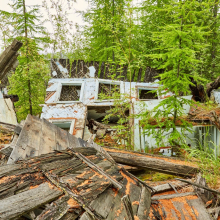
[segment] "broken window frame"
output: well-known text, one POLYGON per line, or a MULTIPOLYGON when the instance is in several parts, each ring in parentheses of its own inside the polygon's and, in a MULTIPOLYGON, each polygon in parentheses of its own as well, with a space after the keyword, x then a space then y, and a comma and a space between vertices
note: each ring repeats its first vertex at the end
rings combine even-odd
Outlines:
POLYGON ((119 85, 120 87, 120 94, 124 93, 123 92, 123 82, 121 81, 117 81, 107 80, 97 79, 96 82, 96 89, 95 98, 95 102, 111 102, 115 100, 113 99, 109 99, 101 100, 99 97, 99 85, 100 83, 105 84, 119 85))
POLYGON ((137 99, 141 101, 145 101, 148 100, 146 101, 153 100, 158 100, 159 99, 158 92, 156 93, 157 97, 157 99, 140 99, 139 94, 140 92, 138 91, 143 90, 149 90, 150 91, 157 90, 157 88, 153 87, 139 86, 136 87, 137 95, 137 99))
POLYGON ((68 120, 70 119, 67 120, 64 119, 60 120, 50 120, 48 121, 55 125, 61 128, 62 130, 62 127, 58 126, 58 125, 62 124, 60 125, 65 124, 70 124, 70 128, 69 132, 72 136, 74 131, 76 120, 77 119, 68 120))
POLYGON ((83 96, 84 86, 85 82, 83 81, 74 81, 72 82, 60 82, 58 86, 57 95, 57 99, 56 99, 57 101, 55 102, 60 103, 79 103, 83 102, 83 96), (76 100, 68 101, 60 101, 60 99, 63 85, 64 86, 81 86, 80 94, 79 99, 80 100, 74 101, 76 100))

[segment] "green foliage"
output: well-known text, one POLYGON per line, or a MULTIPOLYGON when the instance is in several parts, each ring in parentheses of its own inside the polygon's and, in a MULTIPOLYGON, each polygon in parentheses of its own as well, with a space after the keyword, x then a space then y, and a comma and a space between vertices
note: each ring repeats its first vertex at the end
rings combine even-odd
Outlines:
MULTIPOLYGON (((130 121, 133 117, 129 112, 131 109, 131 104, 129 95, 125 94, 120 94, 120 93, 116 88, 112 88, 111 93, 111 99, 113 100, 113 104, 108 113, 103 120, 105 124, 109 123, 112 117, 114 118, 118 118, 117 123, 118 124, 114 126, 110 126, 114 129, 116 129, 116 133, 114 135, 115 142, 121 147, 124 146, 125 149, 133 150, 134 148, 132 141, 133 135, 133 130, 131 124, 130 126, 130 121)), ((99 97, 101 101, 102 100, 109 100, 109 94, 101 93, 99 97)))
POLYGON ((163 73, 159 75, 160 80, 159 82, 160 86, 158 91, 161 96, 168 96, 166 99, 162 100, 158 106, 154 108, 151 113, 145 112, 140 115, 145 120, 144 129, 147 135, 152 135, 157 138, 158 145, 162 139, 165 132, 168 132, 168 140, 171 145, 180 145, 184 144, 184 131, 186 130, 190 131, 190 123, 183 118, 185 104, 190 104, 190 102, 178 95, 185 95, 189 94, 189 85, 192 85, 191 79, 199 80, 203 80, 199 75, 198 70, 201 63, 197 56, 207 45, 205 38, 209 33, 205 31, 205 27, 200 25, 199 18, 201 12, 197 9, 203 4, 196 1, 185 1, 169 1, 169 4, 165 4, 162 10, 159 6, 158 11, 163 14, 166 13, 170 15, 170 18, 164 26, 159 26, 158 31, 152 33, 152 40, 157 46, 155 52, 157 53, 148 55, 149 58, 153 58, 153 61, 159 69, 163 69, 163 73), (153 126, 147 123, 153 116, 157 123, 153 126), (181 120, 181 132, 177 128, 177 120, 181 120), (159 129, 155 134, 155 128, 159 129))
POLYGON ((44 28, 40 23, 40 15, 38 7, 36 6, 27 7, 25 4, 25 0, 14 0, 11 6, 13 10, 12 13, 1 11, 1 14, 7 16, 10 20, 10 25, 12 26, 14 35, 11 37, 15 37, 19 40, 24 44, 20 50, 21 54, 18 58, 19 62, 19 66, 17 67, 15 72, 9 80, 10 84, 9 89, 9 94, 17 94, 20 100, 15 104, 17 115, 19 121, 26 118, 28 113, 36 115, 41 113, 40 103, 41 105, 44 101, 47 80, 49 79, 48 75, 49 71, 48 65, 44 60, 43 56, 39 55, 39 47, 37 42, 46 42, 46 38, 43 38, 44 28))
MULTIPOLYGON (((21 48, 21 55, 18 57, 19 65, 16 69, 15 73, 9 78, 10 85, 9 88, 9 94, 17 94, 19 98, 19 101, 15 103, 16 110, 18 121, 24 120, 30 112, 30 99, 32 104, 32 115, 40 115, 41 111, 41 107, 38 105, 44 103, 44 101, 46 90, 47 81, 49 80, 49 66, 42 55, 39 55, 37 46, 35 41, 28 39, 28 57, 27 59, 26 52, 26 48, 25 46, 21 48), (28 63, 27 60, 28 59, 28 63)), ((26 38, 25 41, 26 43, 26 38)))
POLYGON ((206 180, 210 187, 215 187, 217 186, 220 173, 220 158, 215 156, 215 151, 218 150, 218 146, 216 146, 212 143, 209 143, 213 145, 213 148, 208 147, 209 144, 208 143, 204 143, 203 142, 204 146, 200 143, 198 147, 199 148, 193 148, 185 147, 184 149, 187 153, 187 159, 194 160, 198 166, 201 171, 202 175, 206 180))

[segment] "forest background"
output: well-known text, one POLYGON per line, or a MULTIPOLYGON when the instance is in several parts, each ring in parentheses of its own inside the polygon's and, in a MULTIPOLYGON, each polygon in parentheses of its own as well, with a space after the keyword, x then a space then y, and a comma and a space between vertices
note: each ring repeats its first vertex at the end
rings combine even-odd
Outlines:
MULTIPOLYGON (((191 94, 189 87, 198 84, 204 85, 216 79, 219 75, 220 62, 219 49, 219 28, 220 24, 218 11, 219 5, 219 0, 144 0, 140 1, 124 0, 89 0, 87 9, 82 11, 76 10, 77 0, 42 0, 42 5, 28 5, 26 0, 9 0, 11 11, 0 10, 0 36, 4 48, 8 46, 14 37, 24 42, 20 52, 19 65, 15 72, 10 79, 9 93, 19 95, 19 101, 15 104, 19 121, 26 118, 27 114, 39 115, 41 111, 39 104, 44 103, 46 85, 49 78, 49 59, 54 58, 67 58, 71 60, 100 61, 122 66, 128 65, 128 77, 131 81, 132 72, 147 66, 162 70, 159 76, 161 86, 158 92, 165 94, 172 91, 173 95, 162 101, 158 107, 154 109, 154 113, 144 112, 139 116, 149 121, 153 114, 161 128, 173 129, 169 139, 171 144, 176 144, 176 140, 184 142, 184 136, 176 130, 176 119, 182 119, 182 126, 185 130, 190 129, 190 124, 181 118, 183 111, 183 106, 187 101, 179 96, 191 94), (83 26, 78 25, 71 17, 75 14, 83 20, 83 26), (51 28, 46 28, 49 22, 51 28), (159 110, 162 105, 164 111, 159 110), (161 118, 168 119, 161 122, 161 118)), ((155 128, 145 123, 148 134, 154 135, 155 128)), ((164 129, 157 133, 158 140, 163 137, 164 129)), ((203 101, 208 103, 209 93, 203 101)), ((116 80, 114 69, 111 76, 116 80)))

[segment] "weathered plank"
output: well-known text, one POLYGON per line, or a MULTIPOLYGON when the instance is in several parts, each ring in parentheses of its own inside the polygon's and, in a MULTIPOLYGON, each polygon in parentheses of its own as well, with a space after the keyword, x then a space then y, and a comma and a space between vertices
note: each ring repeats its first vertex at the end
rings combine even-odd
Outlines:
POLYGON ((23 43, 17 40, 15 38, 11 45, 7 47, 3 53, 1 54, 0 59, 0 80, 3 79, 3 78, 7 72, 9 67, 9 64, 12 65, 11 59, 12 61, 14 56, 17 57, 17 51, 21 48, 22 44, 23 43))
POLYGON ((59 190, 55 187, 47 183, 42 184, 36 188, 26 191, 2 200, 0 200, 0 219, 4 219, 7 220, 19 216, 28 211, 33 209, 34 208, 49 202, 50 201, 55 199, 63 194, 63 192, 59 190))
MULTIPOLYGON (((37 220, 56 220, 60 219, 66 214, 70 207, 73 208, 73 206, 74 205, 70 204, 75 202, 68 196, 64 196, 54 201, 48 206, 47 207, 36 219, 37 220)), ((76 205, 77 208, 79 208, 79 205, 76 205)))
POLYGON ((151 200, 155 200, 170 199, 180 197, 182 197, 190 195, 195 195, 195 193, 193 192, 188 192, 184 193, 172 194, 167 195, 155 196, 154 195, 151 199, 151 200))
POLYGON ((39 119, 33 116, 29 115, 28 115, 26 119, 25 123, 21 132, 18 138, 16 145, 13 150, 11 155, 8 161, 8 164, 11 164, 17 161, 17 160, 26 158, 32 156, 37 156, 38 154, 39 147, 40 143, 41 131, 41 123, 39 119))
POLYGON ((96 199, 91 202, 90 207, 93 209, 103 217, 104 219, 107 218, 108 214, 109 214, 111 209, 112 209, 114 200, 115 199, 114 194, 115 194, 110 188, 108 189, 97 197, 96 199))
POLYGON ((40 145, 39 150, 39 154, 46 154, 52 152, 57 149, 56 144, 56 133, 57 127, 51 123, 44 119, 42 119, 42 131, 40 145))
POLYGON ((212 219, 205 208, 204 204, 200 198, 197 199, 187 200, 187 202, 191 207, 191 208, 194 212, 196 216, 197 220, 212 220, 212 219))
POLYGON ((141 197, 139 203, 137 214, 137 216, 139 220, 143 220, 147 219, 147 216, 148 218, 151 203, 151 199, 150 192, 147 188, 143 187, 142 186, 141 197))

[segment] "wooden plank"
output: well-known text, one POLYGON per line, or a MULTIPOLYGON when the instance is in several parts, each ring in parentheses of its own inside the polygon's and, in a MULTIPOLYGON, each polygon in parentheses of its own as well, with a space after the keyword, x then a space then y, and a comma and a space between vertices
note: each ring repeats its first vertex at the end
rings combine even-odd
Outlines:
POLYGON ((29 115, 28 115, 26 119, 25 123, 21 132, 18 138, 16 145, 13 150, 11 155, 8 161, 8 164, 11 164, 16 162, 17 160, 32 156, 37 156, 38 154, 39 147, 40 143, 41 129, 41 123, 39 118, 29 115))
POLYGON ((189 192, 185 193, 171 194, 168 195, 154 196, 150 199, 152 200, 156 200, 169 199, 175 198, 182 197, 190 195, 195 195, 195 193, 193 192, 189 192))
POLYGON ((129 195, 124 195, 121 200, 122 200, 123 203, 126 211, 128 220, 134 220, 134 216, 131 203, 129 195))
POLYGON ((96 211, 100 215, 105 219, 109 214, 113 206, 114 198, 115 200, 114 194, 115 194, 112 189, 113 188, 110 188, 108 189, 97 197, 96 199, 91 202, 90 207, 96 211))
POLYGON ((36 188, 18 194, 2 200, 0 200, 0 210, 1 216, 0 214, 0 219, 9 219, 14 218, 21 215, 26 212, 35 208, 51 201, 55 199, 63 194, 63 192, 59 190, 55 187, 47 183, 43 183, 36 188))
POLYGON ((60 127, 56 127, 56 150, 64 150, 68 148, 69 148, 68 137, 68 132, 64 130, 59 128, 60 127))
MULTIPOLYGON (((172 188, 169 183, 165 183, 167 184, 164 184, 153 187, 156 192, 156 193, 168 191, 173 189, 172 188)), ((172 184, 176 187, 183 187, 189 184, 185 183, 181 183, 181 182, 177 184, 173 184, 175 183, 172 184)))
POLYGON ((108 175, 100 168, 95 164, 86 158, 86 157, 79 153, 75 153, 76 156, 84 162, 91 168, 99 173, 108 179, 116 188, 120 189, 124 186, 118 182, 110 176, 108 175))
POLYGON ((56 144, 56 126, 44 119, 42 119, 42 132, 41 139, 40 143, 39 154, 46 154, 51 152, 57 149, 56 144))
POLYGON ((36 219, 37 220, 49 220, 54 219, 52 220, 57 220, 63 217, 67 212, 70 207, 68 203, 68 202, 70 199, 70 197, 68 196, 64 196, 56 200, 45 209, 36 219))
POLYGON ((147 216, 148 218, 151 202, 151 193, 146 187, 142 187, 141 193, 141 197, 139 203, 138 211, 137 212, 137 216, 139 220, 143 220, 147 219, 147 216))
POLYGON ((7 47, 1 55, 0 58, 0 80, 3 79, 4 75, 6 74, 5 71, 3 71, 13 57, 14 56, 16 56, 17 51, 21 48, 22 44, 22 42, 21 42, 16 39, 15 38, 11 45, 7 47))
POLYGON ((197 219, 198 220, 212 220, 212 219, 208 213, 204 205, 204 204, 200 198, 197 199, 187 200, 187 202, 191 207, 191 208, 194 212, 197 219))

